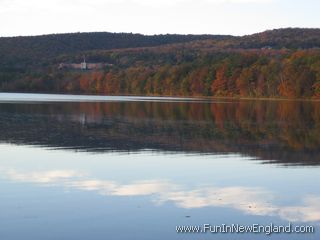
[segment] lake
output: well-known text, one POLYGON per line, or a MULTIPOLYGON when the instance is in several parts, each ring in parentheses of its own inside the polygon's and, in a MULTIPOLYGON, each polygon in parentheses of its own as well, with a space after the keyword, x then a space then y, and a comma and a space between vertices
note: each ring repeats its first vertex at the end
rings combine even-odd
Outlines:
POLYGON ((126 239, 216 239, 220 240, 281 239, 320 239, 320 102, 305 101, 217 100, 190 98, 135 97, 117 96, 110 97, 36 94, 0 94, 0 239, 6 240, 107 239, 119 240, 126 239), (291 223, 292 228, 314 227, 314 233, 225 233, 177 233, 177 226, 209 226, 233 225, 286 226, 291 223))

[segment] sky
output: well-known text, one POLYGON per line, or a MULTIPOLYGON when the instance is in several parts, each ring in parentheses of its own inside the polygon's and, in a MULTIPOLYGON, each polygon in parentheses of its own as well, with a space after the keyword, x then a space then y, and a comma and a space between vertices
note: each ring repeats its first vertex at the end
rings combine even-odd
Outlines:
POLYGON ((276 28, 297 27, 320 28, 320 0, 0 0, 0 36, 15 36, 75 32, 94 32, 98 31, 117 32, 131 32, 151 35, 172 33, 185 34, 219 34, 242 35, 250 34, 276 28))

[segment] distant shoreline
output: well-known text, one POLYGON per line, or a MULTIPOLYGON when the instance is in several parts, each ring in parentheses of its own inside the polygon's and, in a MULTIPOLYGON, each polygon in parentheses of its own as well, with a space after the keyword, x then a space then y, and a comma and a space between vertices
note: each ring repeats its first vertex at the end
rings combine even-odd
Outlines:
POLYGON ((82 101, 88 100, 89 101, 103 101, 103 98, 111 97, 112 98, 128 98, 128 99, 132 98, 137 99, 152 100, 163 99, 161 100, 192 101, 218 100, 240 100, 257 101, 255 100, 262 101, 295 101, 299 102, 304 101, 319 102, 320 100, 319 98, 292 98, 270 97, 232 97, 210 96, 180 96, 174 95, 176 96, 168 95, 124 95, 118 94, 120 95, 106 95, 90 94, 68 93, 57 93, 35 92, 0 92, 0 102, 4 100, 1 98, 5 95, 11 96, 9 95, 33 96, 31 95, 38 96, 51 96, 56 97, 57 100, 59 96, 64 97, 78 98, 82 101), (98 100, 91 100, 90 98, 96 99, 98 100), (86 99, 87 96, 89 99, 86 99))

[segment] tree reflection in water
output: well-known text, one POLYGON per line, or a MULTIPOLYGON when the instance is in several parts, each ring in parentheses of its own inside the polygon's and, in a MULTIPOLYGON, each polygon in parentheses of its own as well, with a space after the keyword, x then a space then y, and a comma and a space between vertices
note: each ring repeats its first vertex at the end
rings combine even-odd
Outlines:
POLYGON ((35 145, 53 148, 60 148, 92 152, 109 151, 137 151, 146 149, 158 151, 163 151, 208 154, 217 153, 238 153, 250 156, 265 163, 279 163, 285 165, 320 165, 320 102, 304 101, 268 101, 230 100, 226 101, 185 102, 152 102, 144 101, 138 102, 50 103, 25 104, 13 103, 0 103, 0 142, 7 143, 35 145))

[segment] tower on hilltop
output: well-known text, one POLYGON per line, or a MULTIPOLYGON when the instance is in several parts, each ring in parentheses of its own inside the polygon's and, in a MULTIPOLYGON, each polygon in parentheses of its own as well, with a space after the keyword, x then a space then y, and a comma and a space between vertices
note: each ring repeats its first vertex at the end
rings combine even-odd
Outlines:
POLYGON ((83 58, 83 62, 81 64, 81 69, 83 70, 87 70, 87 65, 86 61, 85 56, 83 58))

